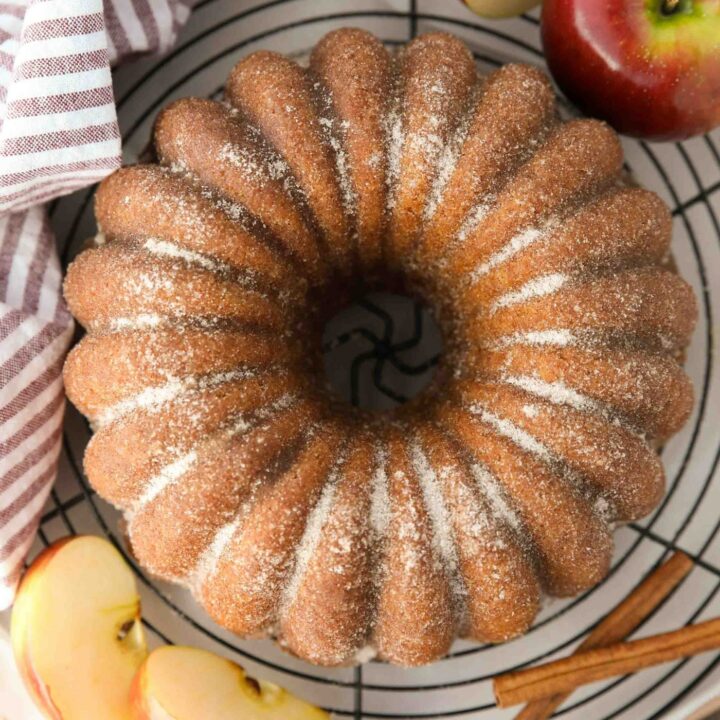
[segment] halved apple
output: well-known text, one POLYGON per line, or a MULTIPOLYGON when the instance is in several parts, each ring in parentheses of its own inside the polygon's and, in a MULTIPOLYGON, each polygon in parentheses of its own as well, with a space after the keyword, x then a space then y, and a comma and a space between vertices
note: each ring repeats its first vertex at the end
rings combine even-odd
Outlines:
POLYGON ((177 646, 164 646, 152 652, 136 675, 131 691, 133 716, 135 720, 329 720, 327 713, 297 698, 276 685, 249 677, 240 666, 231 661, 204 650, 177 646))
POLYGON ((11 638, 18 669, 32 696, 45 715, 55 720, 130 720, 129 690, 133 677, 148 653, 140 620, 140 600, 132 572, 113 545, 99 537, 77 536, 62 540, 50 546, 31 565, 21 583, 12 613, 11 638))

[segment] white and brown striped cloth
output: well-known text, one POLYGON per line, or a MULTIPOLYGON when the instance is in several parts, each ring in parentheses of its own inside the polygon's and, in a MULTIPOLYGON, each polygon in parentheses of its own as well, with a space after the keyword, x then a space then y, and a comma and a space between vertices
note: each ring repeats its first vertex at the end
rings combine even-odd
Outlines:
POLYGON ((0 0, 0 609, 9 606, 55 473, 60 449, 64 400, 60 369, 72 335, 72 321, 61 297, 61 272, 52 232, 42 202, 99 181, 120 164, 120 140, 109 65, 126 57, 149 51, 161 52, 170 47, 189 13, 189 0, 0 0))

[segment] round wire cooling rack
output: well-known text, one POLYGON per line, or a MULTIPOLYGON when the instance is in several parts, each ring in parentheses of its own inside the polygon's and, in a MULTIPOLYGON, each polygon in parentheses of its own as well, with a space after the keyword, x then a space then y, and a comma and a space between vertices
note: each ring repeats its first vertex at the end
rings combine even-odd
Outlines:
MULTIPOLYGON (((640 628, 638 635, 660 632, 720 614, 720 375, 714 356, 720 309, 720 132, 680 144, 653 145, 625 140, 627 167, 643 185, 657 191, 674 211, 673 251, 680 270, 697 291, 701 318, 685 364, 695 384, 698 402, 686 428, 663 449, 669 489, 660 507, 647 519, 620 528, 616 534, 616 552, 610 576, 599 586, 574 599, 548 603, 527 636, 500 646, 484 646, 458 640, 448 658, 427 668, 404 670, 373 662, 360 668, 318 669, 286 655, 268 641, 242 641, 213 624, 183 589, 149 578, 126 551, 117 511, 94 495, 82 472, 82 454, 91 432, 76 410, 68 408, 58 481, 44 513, 35 550, 70 532, 106 535, 118 547, 139 577, 145 623, 151 642, 192 644, 232 657, 252 672, 277 682, 347 718, 479 718, 497 720, 515 715, 494 707, 490 680, 494 674, 569 653, 580 639, 676 546, 696 558, 696 570, 640 628)), ((217 95, 228 72, 241 56, 263 47, 302 57, 331 28, 352 25, 369 29, 392 47, 420 33, 441 28, 461 36, 474 51, 480 68, 488 70, 510 60, 543 65, 536 14, 487 24, 457 3, 439 0, 204 0, 198 4, 176 47, 165 57, 145 59, 116 72, 115 89, 126 159, 133 162, 144 150, 156 112, 169 101, 187 95, 217 95)), ((357 306, 346 325, 333 325, 325 347, 330 365, 337 354, 348 376, 337 381, 351 401, 389 407, 415 391, 432 373, 438 350, 424 308, 384 296, 371 296, 357 306)), ((584 720, 655 718, 716 685, 720 694, 720 655, 706 655, 580 689, 557 714, 584 720)), ((95 232, 91 188, 55 202, 50 211, 65 266, 95 232)))

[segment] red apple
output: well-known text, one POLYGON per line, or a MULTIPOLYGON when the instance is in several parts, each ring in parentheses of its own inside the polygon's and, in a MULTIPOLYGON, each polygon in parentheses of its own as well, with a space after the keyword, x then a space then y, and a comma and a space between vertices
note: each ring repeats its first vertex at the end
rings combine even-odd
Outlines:
POLYGON ((654 140, 678 140, 706 132, 720 124, 720 0, 545 0, 542 13, 542 35, 546 58, 551 71, 560 88, 585 114, 604 119, 621 133, 654 140))

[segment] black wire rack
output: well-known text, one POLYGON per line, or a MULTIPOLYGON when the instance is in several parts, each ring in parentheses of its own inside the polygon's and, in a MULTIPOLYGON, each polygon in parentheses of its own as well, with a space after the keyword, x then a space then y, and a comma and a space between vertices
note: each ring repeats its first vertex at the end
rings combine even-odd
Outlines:
POLYGON ((420 301, 385 293, 374 293, 363 298, 342 313, 327 325, 323 346, 326 374, 337 393, 352 405, 382 410, 401 404, 415 396, 428 384, 439 361, 442 347, 439 331, 427 308, 420 301))
MULTIPOLYGON (((666 498, 649 519, 627 526, 609 577, 602 585, 546 611, 530 632, 526 643, 553 635, 530 653, 517 644, 518 659, 503 657, 502 665, 494 664, 495 647, 460 644, 436 672, 400 674, 372 665, 337 674, 290 661, 228 636, 182 603, 168 587, 151 579, 126 552, 115 514, 92 492, 82 471, 82 455, 90 431, 75 410, 68 411, 61 462, 61 481, 52 493, 40 526, 38 549, 60 534, 86 532, 88 524, 112 540, 136 572, 144 594, 161 610, 142 619, 150 635, 162 642, 175 642, 184 632, 309 694, 323 687, 342 694, 342 703, 325 702, 338 716, 356 719, 489 718, 511 717, 496 710, 487 689, 493 674, 523 666, 571 649, 602 617, 584 609, 613 604, 601 598, 642 556, 646 573, 678 546, 694 557, 703 590, 686 591, 687 583, 675 592, 683 600, 683 614, 674 624, 694 621, 710 609, 720 613, 720 518, 704 510, 719 497, 720 425, 713 393, 716 382, 717 289, 712 286, 720 274, 720 153, 717 134, 686 144, 659 147, 635 142, 628 145, 628 169, 651 183, 671 204, 683 252, 695 278, 701 316, 692 371, 696 383, 697 409, 680 445, 673 449, 666 498), (708 516, 701 532, 695 518, 708 516), (708 175, 708 163, 719 171, 708 175)), ((479 65, 489 69, 513 58, 542 64, 535 15, 526 15, 510 23, 485 24, 444 0, 378 0, 318 2, 287 0, 240 2, 204 0, 196 6, 197 27, 190 25, 174 50, 161 59, 143 61, 134 68, 118 73, 116 93, 124 140, 129 147, 141 148, 147 138, 148 125, 160 107, 177 95, 194 94, 193 82, 218 91, 217 81, 241 55, 269 43, 280 44, 293 33, 305 32, 312 38, 306 49, 331 27, 351 24, 366 25, 390 45, 399 44, 430 28, 449 29, 472 43, 479 65)), ((438 358, 437 350, 422 344, 428 326, 424 308, 416 302, 402 311, 402 323, 379 298, 369 297, 359 303, 362 321, 324 340, 326 356, 356 347, 345 387, 350 401, 359 405, 368 391, 390 405, 405 401, 410 389, 430 378, 438 358)), ((622 677, 573 698, 557 715, 586 720, 620 718, 658 718, 710 678, 719 678, 720 655, 703 661, 680 661, 644 682, 622 677)), ((90 189, 53 203, 50 213, 59 238, 63 267, 74 257, 93 230, 90 189)), ((646 628, 671 608, 673 597, 642 625, 646 628)))

